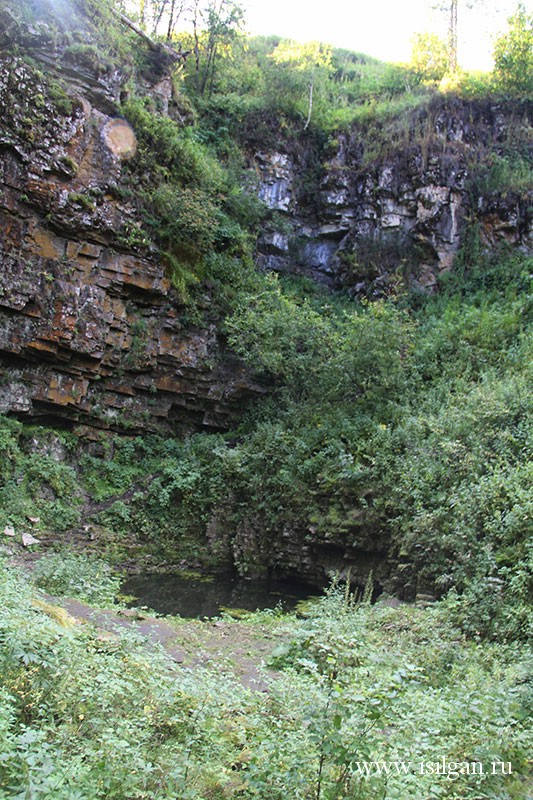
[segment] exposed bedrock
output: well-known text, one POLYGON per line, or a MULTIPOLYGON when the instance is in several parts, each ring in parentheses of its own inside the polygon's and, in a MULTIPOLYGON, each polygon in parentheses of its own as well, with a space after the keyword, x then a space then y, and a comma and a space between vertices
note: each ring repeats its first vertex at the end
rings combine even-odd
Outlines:
MULTIPOLYGON (((0 124, 0 412, 14 412, 29 419, 85 425, 127 432, 213 430, 227 429, 239 415, 246 400, 260 391, 244 368, 225 348, 214 320, 194 327, 167 277, 157 252, 145 243, 135 209, 124 197, 121 182, 123 163, 135 153, 135 135, 126 121, 119 118, 112 106, 121 85, 117 74, 88 76, 81 69, 67 94, 50 91, 50 86, 36 70, 12 55, 0 59, 0 104, 4 110, 0 124)), ((68 64, 69 82, 77 70, 68 64)))
POLYGON ((394 287, 398 280, 425 290, 433 290, 440 274, 451 269, 467 226, 477 224, 482 246, 493 247, 503 243, 532 252, 531 194, 506 188, 499 191, 490 170, 515 136, 531 143, 531 109, 525 104, 440 99, 403 121, 405 129, 396 141, 387 141, 387 131, 373 132, 355 127, 329 144, 325 153, 318 155, 292 143, 279 150, 250 152, 250 161, 257 173, 259 195, 273 212, 272 219, 260 237, 258 262, 265 268, 304 275, 335 287, 346 286, 355 294, 379 296, 394 287))

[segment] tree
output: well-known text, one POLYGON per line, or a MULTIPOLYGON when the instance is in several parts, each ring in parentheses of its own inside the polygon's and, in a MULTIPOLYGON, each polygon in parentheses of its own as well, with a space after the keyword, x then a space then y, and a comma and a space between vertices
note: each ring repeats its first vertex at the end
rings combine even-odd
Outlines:
POLYGON ((149 32, 152 37, 159 35, 164 32, 166 38, 169 43, 178 22, 188 8, 188 0, 140 0, 136 2, 124 0, 115 0, 111 5, 118 13, 129 19, 136 22, 145 33, 149 32))
POLYGON ((435 34, 429 33, 419 33, 414 36, 412 42, 412 51, 410 65, 421 80, 432 81, 440 81, 445 74, 448 64, 448 49, 445 41, 435 34))
POLYGON ((153 41, 148 35, 143 27, 140 27, 119 10, 112 7, 112 11, 118 18, 125 25, 142 39, 152 52, 157 53, 161 58, 162 54, 168 65, 179 62, 181 62, 182 67, 185 62, 188 54, 182 50, 180 45, 178 50, 171 46, 158 42, 153 41))
POLYGON ((495 76, 498 83, 503 89, 516 93, 533 94, 533 14, 527 14, 523 4, 519 4, 515 13, 508 21, 509 31, 497 39, 494 50, 495 76))
POLYGON ((308 86, 308 111, 304 131, 308 128, 312 117, 314 90, 317 78, 326 74, 331 67, 332 57, 332 51, 330 47, 318 42, 310 42, 302 44, 291 41, 282 41, 275 49, 271 55, 272 60, 278 65, 286 65, 303 77, 308 86))
POLYGON ((199 94, 203 95, 208 87, 212 87, 214 78, 216 61, 222 53, 228 53, 239 36, 244 22, 244 11, 241 5, 235 0, 207 0, 207 4, 201 5, 199 0, 195 0, 192 8, 193 48, 195 60, 195 79, 196 89, 199 94))
POLYGON ((457 32, 458 12, 458 0, 450 0, 449 13, 450 13, 448 35, 448 44, 449 70, 453 73, 457 71, 457 60, 458 38, 457 32))
POLYGON ((159 31, 163 22, 167 41, 171 40, 177 24, 186 9, 186 0, 152 0, 152 35, 159 31))
MULTIPOLYGON (((448 62, 448 71, 452 74, 457 72, 458 64, 458 12, 459 0, 444 0, 444 2, 437 2, 433 7, 446 13, 448 18, 448 35, 447 40, 448 62)), ((478 2, 483 0, 465 0, 465 6, 471 8, 478 2)))

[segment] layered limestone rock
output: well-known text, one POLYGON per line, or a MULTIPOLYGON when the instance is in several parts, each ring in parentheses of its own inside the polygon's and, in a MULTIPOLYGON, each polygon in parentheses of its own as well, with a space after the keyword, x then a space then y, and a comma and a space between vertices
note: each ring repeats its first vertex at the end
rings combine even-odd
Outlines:
MULTIPOLYGON (((532 252, 531 193, 479 186, 478 174, 489 171, 492 162, 521 129, 524 141, 532 127, 527 107, 516 103, 502 104, 442 99, 413 117, 397 142, 387 141, 387 131, 374 132, 356 127, 333 142, 313 179, 315 188, 309 190, 309 154, 301 144, 287 143, 284 151, 251 153, 251 162, 258 177, 258 194, 273 212, 272 222, 260 236, 258 262, 266 269, 299 273, 335 287, 349 287, 352 292, 376 296, 393 288, 399 280, 427 289, 434 288, 440 274, 450 270, 468 225, 478 224, 482 243, 492 248, 503 243, 532 252)), ((316 155, 311 167, 316 172, 316 155)))
MULTIPOLYGON (((391 565, 388 559, 387 540, 362 517, 358 522, 348 518, 343 532, 332 533, 318 530, 311 525, 306 531, 288 524, 281 530, 274 531, 267 537, 258 535, 250 526, 242 525, 231 543, 230 552, 231 561, 241 573, 248 576, 267 577, 277 579, 296 578, 318 586, 326 586, 334 576, 344 581, 348 579, 353 585, 364 588, 370 575, 376 588, 391 589, 394 584, 391 580, 391 565)), ((218 548, 224 531, 219 528, 217 542, 218 548)))
MULTIPOLYGON (((118 118, 115 105, 121 84, 118 73, 79 70, 68 60, 68 93, 28 63, 12 54, 0 58, 0 104, 3 110, 0 127, 0 413, 13 412, 30 419, 88 425, 122 431, 224 429, 239 415, 246 399, 260 390, 237 361, 225 352, 214 321, 196 326, 187 320, 187 311, 172 288, 157 252, 144 239, 136 210, 126 199, 121 178, 125 161, 136 152, 135 134, 125 120, 118 118)), ((46 45, 46 29, 24 31, 25 43, 33 34, 36 54, 46 45)), ((54 62, 57 74, 64 76, 66 59, 57 57, 54 62)))

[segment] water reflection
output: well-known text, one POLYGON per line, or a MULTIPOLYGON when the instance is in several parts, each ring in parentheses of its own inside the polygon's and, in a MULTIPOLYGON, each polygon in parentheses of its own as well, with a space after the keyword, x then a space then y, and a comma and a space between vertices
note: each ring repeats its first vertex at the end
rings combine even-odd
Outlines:
POLYGON ((125 581, 121 588, 122 593, 136 598, 132 605, 145 606, 159 613, 177 615, 184 617, 211 617, 219 615, 223 608, 237 608, 252 611, 259 609, 272 609, 280 605, 285 610, 290 610, 301 600, 317 594, 318 589, 289 581, 272 581, 268 584, 250 580, 235 579, 228 576, 218 575, 209 580, 189 578, 179 574, 145 574, 132 576, 125 581))

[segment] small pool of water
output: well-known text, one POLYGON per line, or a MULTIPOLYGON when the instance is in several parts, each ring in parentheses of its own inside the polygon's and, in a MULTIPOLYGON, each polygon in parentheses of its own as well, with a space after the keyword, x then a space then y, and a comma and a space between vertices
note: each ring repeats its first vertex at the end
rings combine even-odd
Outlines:
POLYGON ((211 617, 219 615, 225 609, 244 609, 249 611, 273 609, 280 605, 285 610, 292 610, 299 601, 320 594, 317 588, 288 581, 272 581, 268 583, 250 580, 238 579, 222 575, 198 579, 178 574, 148 574, 131 576, 122 584, 121 593, 137 598, 130 605, 147 607, 159 613, 192 618, 211 617))

